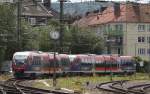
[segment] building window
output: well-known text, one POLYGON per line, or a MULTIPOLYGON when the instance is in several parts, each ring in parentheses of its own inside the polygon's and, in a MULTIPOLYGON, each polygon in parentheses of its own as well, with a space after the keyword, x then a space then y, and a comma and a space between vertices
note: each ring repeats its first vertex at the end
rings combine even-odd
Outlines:
POLYGON ((29 11, 30 10, 29 7, 25 7, 23 8, 25 11, 29 11))
POLYGON ((115 26, 115 30, 118 31, 123 31, 123 25, 121 24, 116 24, 115 26))
POLYGON ((144 42, 145 42, 145 37, 138 37, 138 42, 141 42, 139 43, 144 42))
POLYGON ((150 49, 147 49, 147 54, 149 54, 150 56, 150 49))
POLYGON ((145 25, 138 25, 138 30, 139 32, 143 32, 145 29, 145 25))
POLYGON ((46 25, 47 20, 46 22, 46 20, 48 19, 44 18, 37 18, 36 23, 38 25, 46 25))
POLYGON ((140 55, 144 55, 145 53, 145 48, 138 48, 138 54, 140 55))
POLYGON ((147 37, 147 43, 150 43, 150 37, 147 37))
POLYGON ((150 33, 150 23, 148 26, 148 30, 150 33))
POLYGON ((120 48, 116 49, 118 50, 118 54, 121 54, 121 49, 120 48))
POLYGON ((29 18, 28 21, 31 25, 35 25, 36 23, 36 18, 29 18))
POLYGON ((116 37, 116 40, 118 43, 122 42, 122 37, 116 37))

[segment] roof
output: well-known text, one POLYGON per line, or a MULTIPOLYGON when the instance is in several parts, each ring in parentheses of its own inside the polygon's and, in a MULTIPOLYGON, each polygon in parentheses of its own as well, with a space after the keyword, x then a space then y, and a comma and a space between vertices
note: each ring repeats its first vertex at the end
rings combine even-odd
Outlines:
POLYGON ((31 54, 31 52, 27 51, 23 52, 18 52, 14 53, 14 57, 16 55, 26 55, 27 56, 31 54))
POLYGON ((40 16, 45 17, 52 17, 53 16, 50 11, 47 10, 43 5, 39 3, 34 1, 35 0, 23 0, 22 3, 22 9, 23 7, 22 12, 22 16, 37 16, 42 17, 40 16))
POLYGON ((114 23, 119 22, 136 23, 150 23, 150 6, 149 4, 145 4, 129 3, 121 3, 119 7, 119 9, 115 10, 114 5, 108 6, 108 8, 101 13, 94 14, 86 16, 75 22, 74 21, 74 25, 78 25, 80 27, 95 26, 101 24, 112 23, 110 22, 114 23), (115 14, 116 11, 118 15, 115 14))

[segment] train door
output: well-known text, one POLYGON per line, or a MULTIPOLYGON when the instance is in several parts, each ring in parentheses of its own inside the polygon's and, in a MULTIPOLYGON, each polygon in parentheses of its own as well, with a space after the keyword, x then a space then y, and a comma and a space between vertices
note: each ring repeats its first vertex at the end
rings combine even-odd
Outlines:
POLYGON ((70 70, 70 63, 69 56, 64 54, 63 55, 59 55, 60 57, 60 65, 62 69, 63 72, 69 72, 70 70))
POLYGON ((94 62, 92 56, 84 55, 86 56, 82 56, 80 57, 81 59, 81 72, 85 73, 89 73, 92 72, 94 62))
POLYGON ((81 70, 81 59, 79 55, 73 55, 69 57, 70 61, 70 72, 80 72, 81 70))
POLYGON ((39 55, 33 55, 32 59, 31 68, 31 73, 36 73, 34 74, 41 73, 41 56, 39 55))

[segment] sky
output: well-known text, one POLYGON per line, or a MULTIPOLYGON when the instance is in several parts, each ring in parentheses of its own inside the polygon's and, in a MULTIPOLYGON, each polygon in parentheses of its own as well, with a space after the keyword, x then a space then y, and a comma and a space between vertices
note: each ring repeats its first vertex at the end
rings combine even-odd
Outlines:
MULTIPOLYGON (((90 1, 96 1, 94 0, 68 0, 71 1, 73 4, 73 2, 77 2, 90 1)), ((101 1, 136 1, 134 0, 98 0, 101 1)), ((138 0, 143 3, 146 2, 150 1, 150 0, 138 0)), ((60 0, 51 0, 52 2, 56 2, 60 0)))

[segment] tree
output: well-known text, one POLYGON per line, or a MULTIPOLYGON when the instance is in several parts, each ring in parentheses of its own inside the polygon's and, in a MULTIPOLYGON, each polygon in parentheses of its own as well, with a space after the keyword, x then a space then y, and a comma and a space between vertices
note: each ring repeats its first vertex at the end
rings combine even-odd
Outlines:
POLYGON ((91 31, 84 29, 75 29, 78 27, 74 27, 71 32, 72 36, 71 51, 71 52, 76 54, 77 53, 89 53, 100 54, 104 52, 102 52, 104 47, 103 48, 103 43, 102 38, 98 36, 94 33, 91 31))
POLYGON ((54 27, 50 25, 46 26, 42 26, 33 28, 33 31, 37 33, 37 37, 39 44, 39 50, 44 51, 53 51, 54 47, 53 49, 53 44, 51 38, 50 40, 50 35, 49 35, 51 31, 55 30, 55 27, 54 27))
POLYGON ((136 63, 136 68, 137 72, 140 72, 141 70, 140 66, 140 62, 143 61, 141 57, 137 56, 136 56, 134 57, 133 58, 133 59, 136 63))
POLYGON ((16 35, 15 30, 15 16, 14 14, 15 6, 11 4, 0 4, 0 11, 1 9, 0 14, 0 44, 1 42, 0 47, 0 52, 2 52, 3 53, 1 57, 2 60, 2 58, 5 59, 10 60, 12 58, 12 54, 14 51, 16 47, 16 43, 15 36, 16 35))
POLYGON ((36 29, 30 25, 23 19, 22 18, 21 29, 21 47, 23 51, 35 50, 39 50, 39 41, 38 38, 39 40, 38 33, 38 29, 36 29))

